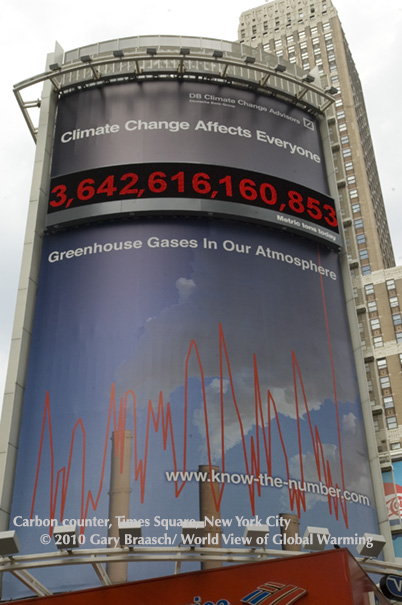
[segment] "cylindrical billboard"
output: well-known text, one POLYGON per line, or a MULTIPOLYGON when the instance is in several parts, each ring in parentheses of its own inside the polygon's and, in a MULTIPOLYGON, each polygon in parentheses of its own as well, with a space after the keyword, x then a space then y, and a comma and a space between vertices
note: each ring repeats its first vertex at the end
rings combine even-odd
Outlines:
MULTIPOLYGON (((320 526, 329 529, 328 545, 347 546, 354 553, 364 532, 379 533, 337 247, 340 243, 334 201, 330 198, 317 122, 309 113, 277 99, 228 86, 173 80, 103 86, 64 96, 59 103, 55 135, 47 224, 49 231, 44 240, 27 379, 10 528, 17 530, 25 553, 54 549, 54 525, 76 525, 81 547, 212 545, 224 548, 249 547, 244 529, 268 526, 261 547, 284 549, 286 512, 299 516, 299 546, 309 550, 306 526, 320 526), (141 527, 141 536, 122 545, 113 525, 131 520, 141 527), (182 531, 186 522, 204 521, 206 531, 200 536, 182 531), (108 501, 116 491, 124 513, 118 515, 108 501), (129 471, 124 466, 126 443, 131 450, 129 471), (119 457, 122 480, 112 479, 119 471, 112 454, 119 457)), ((98 583, 92 569, 43 570, 36 575, 52 590, 69 590, 98 583)), ((173 573, 170 563, 143 562, 128 566, 129 580, 173 573)), ((21 594, 10 579, 5 583, 13 597, 21 594)))

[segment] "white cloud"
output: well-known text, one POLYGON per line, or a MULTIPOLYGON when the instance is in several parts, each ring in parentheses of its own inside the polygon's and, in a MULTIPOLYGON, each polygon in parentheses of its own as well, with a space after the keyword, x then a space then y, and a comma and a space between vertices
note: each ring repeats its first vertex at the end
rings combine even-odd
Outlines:
POLYGON ((348 414, 342 417, 342 423, 343 429, 347 432, 351 434, 355 434, 357 429, 357 417, 351 412, 348 414))
POLYGON ((187 279, 181 276, 176 282, 176 287, 178 291, 180 300, 181 303, 187 301, 196 287, 195 282, 191 279, 187 279))

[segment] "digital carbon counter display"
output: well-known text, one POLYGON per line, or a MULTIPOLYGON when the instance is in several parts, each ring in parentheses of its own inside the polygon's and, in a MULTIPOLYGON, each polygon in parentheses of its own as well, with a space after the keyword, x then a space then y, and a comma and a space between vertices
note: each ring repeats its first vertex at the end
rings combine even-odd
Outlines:
POLYGON ((130 164, 92 169, 52 178, 48 210, 49 214, 68 209, 79 208, 95 204, 120 200, 147 198, 169 198, 206 199, 272 210, 281 215, 296 217, 338 234, 339 232, 334 200, 326 195, 284 179, 241 169, 213 165, 176 162, 174 163, 156 163, 130 164))

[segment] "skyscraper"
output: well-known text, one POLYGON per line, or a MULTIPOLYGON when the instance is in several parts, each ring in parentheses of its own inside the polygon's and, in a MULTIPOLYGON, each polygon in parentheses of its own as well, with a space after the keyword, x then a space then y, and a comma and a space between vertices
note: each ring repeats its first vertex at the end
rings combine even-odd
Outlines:
MULTIPOLYGON (((347 250, 367 376, 367 382, 388 504, 389 517, 395 536, 402 530, 398 492, 402 493, 402 461, 402 321, 400 302, 402 295, 402 267, 395 267, 394 257, 360 79, 335 7, 330 0, 273 0, 241 14, 238 33, 239 41, 253 47, 260 47, 284 60, 302 67, 310 77, 327 79, 327 84, 337 89, 334 115, 330 120, 329 127, 347 250)), ((396 554, 402 557, 402 550, 396 546, 396 554)))

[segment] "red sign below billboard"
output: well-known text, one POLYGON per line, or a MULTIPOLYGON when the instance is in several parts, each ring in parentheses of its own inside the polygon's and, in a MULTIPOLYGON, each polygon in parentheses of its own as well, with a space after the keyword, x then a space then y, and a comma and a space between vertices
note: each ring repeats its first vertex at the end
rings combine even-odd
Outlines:
MULTIPOLYGON (((145 605, 160 603, 167 605, 289 605, 296 602, 301 605, 315 605, 319 604, 332 605, 385 605, 390 603, 379 591, 375 585, 346 549, 337 550, 291 557, 285 560, 280 559, 197 572, 192 572, 166 577, 68 593, 35 599, 36 604, 63 605, 105 605, 111 603, 145 605)), ((13 605, 23 605, 26 601, 12 601, 13 605)))

